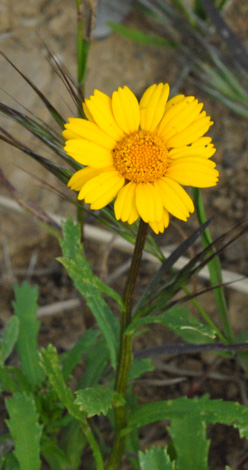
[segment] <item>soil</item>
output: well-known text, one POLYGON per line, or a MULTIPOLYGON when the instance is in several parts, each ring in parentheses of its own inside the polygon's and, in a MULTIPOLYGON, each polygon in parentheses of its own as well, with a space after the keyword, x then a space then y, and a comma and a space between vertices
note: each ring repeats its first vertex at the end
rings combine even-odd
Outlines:
MULTIPOLYGON (((60 111, 63 116, 74 116, 75 112, 62 84, 49 63, 45 44, 76 78, 76 16, 73 2, 37 0, 11 1, 3 0, 0 9, 0 46, 5 55, 32 80, 60 111)), ((54 259, 61 254, 56 240, 50 235, 31 217, 0 208, 2 255, 0 267, 0 327, 3 329, 12 312, 13 284, 26 278, 40 286, 39 303, 40 307, 77 297, 74 288, 62 268, 54 259)), ((186 81, 182 91, 196 96, 203 100, 207 111, 215 121, 212 133, 217 150, 215 158, 220 172, 220 182, 216 187, 203 191, 208 217, 215 216, 210 228, 214 238, 247 219, 248 133, 246 120, 238 117, 220 104, 213 101, 186 81)), ((161 81, 176 82, 181 70, 181 60, 172 49, 146 47, 132 43, 114 33, 104 40, 92 39, 86 83, 86 96, 90 95, 96 87, 109 95, 120 86, 128 85, 138 97, 152 83, 161 81)), ((160 358, 157 362, 158 370, 148 374, 137 383, 136 387, 140 397, 140 403, 190 394, 195 386, 197 396, 207 393, 213 398, 221 398, 247 404, 247 378, 237 362, 207 353, 184 356, 160 358), (183 377, 183 382, 177 383, 163 381, 183 377)), ((41 181, 68 196, 69 191, 35 162, 7 145, 1 144, 0 167, 21 198, 30 201, 37 206, 63 216, 75 215, 66 199, 48 189, 41 181)), ((61 351, 65 351, 74 344, 87 326, 89 318, 82 313, 82 306, 41 318, 40 344, 45 346, 51 342, 61 351)), ((226 464, 233 469, 248 470, 247 442, 240 439, 234 429, 221 426, 209 428, 209 436, 212 440, 210 451, 210 465, 212 470, 224 470, 226 464)), ((22 111, 22 104, 45 121, 51 123, 49 114, 35 94, 6 61, 0 57, 1 77, 1 101, 22 111)), ((115 267, 126 262, 130 256, 117 250, 110 250, 106 265, 102 261, 102 256, 106 249, 106 245, 86 240, 86 251, 96 273, 106 279, 115 267)), ((220 256, 224 268, 248 277, 248 234, 246 233, 220 256)), ((248 330, 247 309, 247 295, 227 287, 226 293, 231 325, 237 335, 248 330)), ((248 6, 236 0, 229 3, 225 11, 226 18, 244 43, 248 46, 248 6)), ((162 246, 178 243, 198 226, 194 214, 188 223, 173 221, 164 235, 158 237, 162 246)), ((135 349, 150 347, 174 340, 172 333, 154 326, 150 332, 136 340, 135 349)), ((1 117, 1 126, 45 156, 51 156, 31 137, 10 120, 1 117)), ((162 445, 169 440, 163 424, 151 428, 142 438, 143 449, 155 443, 162 445)), ((213 295, 208 293, 198 299, 213 319, 218 322, 218 314, 213 295)), ((144 261, 139 279, 137 294, 143 289, 156 267, 150 262, 144 261)), ((138 28, 143 24, 135 11, 131 11, 125 21, 127 25, 138 28)), ((125 274, 110 284, 121 293, 125 279, 125 274)), ((7 188, 1 185, 0 195, 12 197, 7 188)), ((199 280, 198 287, 204 287, 199 280)))

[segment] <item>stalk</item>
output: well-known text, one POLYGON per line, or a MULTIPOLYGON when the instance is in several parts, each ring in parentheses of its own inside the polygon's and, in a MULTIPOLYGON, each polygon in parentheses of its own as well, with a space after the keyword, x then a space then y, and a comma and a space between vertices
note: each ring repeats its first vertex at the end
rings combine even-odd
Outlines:
MULTIPOLYGON (((136 282, 141 260, 147 232, 148 226, 141 218, 131 265, 124 291, 123 300, 125 307, 124 311, 122 312, 121 325, 121 334, 119 354, 118 366, 115 384, 115 390, 125 399, 130 369, 132 362, 132 335, 124 333, 131 321, 132 305, 132 296, 136 282)), ((107 470, 119 470, 120 462, 125 446, 125 438, 121 434, 122 430, 126 427, 127 422, 126 409, 125 405, 117 406, 114 407, 115 419, 115 431, 116 433, 113 447, 107 466, 107 470)))

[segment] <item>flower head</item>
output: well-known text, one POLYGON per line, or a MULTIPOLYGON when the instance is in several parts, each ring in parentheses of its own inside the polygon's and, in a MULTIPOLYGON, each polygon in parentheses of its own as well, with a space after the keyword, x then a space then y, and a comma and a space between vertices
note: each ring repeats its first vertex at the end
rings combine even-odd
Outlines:
POLYGON ((68 184, 71 189, 79 191, 78 199, 84 199, 92 209, 101 209, 115 199, 114 208, 116 219, 132 224, 140 217, 151 226, 155 233, 163 232, 169 223, 169 213, 185 222, 194 209, 193 202, 181 185, 201 188, 215 186, 218 180, 218 172, 215 168, 215 164, 211 159, 215 151, 211 137, 203 137, 213 123, 202 109, 204 105, 192 96, 178 95, 168 101, 169 84, 153 85, 146 90, 139 103, 132 91, 126 86, 115 91, 111 97, 95 89, 94 95, 84 101, 83 108, 88 119, 70 118, 63 135, 66 139, 65 152, 85 167, 74 173, 68 184))

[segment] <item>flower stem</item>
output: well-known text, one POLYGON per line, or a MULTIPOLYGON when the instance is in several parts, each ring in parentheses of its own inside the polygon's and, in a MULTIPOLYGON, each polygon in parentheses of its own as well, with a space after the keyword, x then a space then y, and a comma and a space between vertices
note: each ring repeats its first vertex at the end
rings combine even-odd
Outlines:
MULTIPOLYGON (((148 226, 141 218, 131 265, 124 291, 123 300, 125 308, 122 313, 121 324, 121 331, 119 355, 118 367, 115 384, 115 390, 124 398, 126 393, 130 369, 132 361, 132 335, 124 332, 131 322, 132 304, 132 296, 137 278, 147 233, 148 226)), ((125 437, 121 436, 121 431, 125 428, 127 420, 126 415, 126 409, 125 405, 114 405, 115 419, 115 431, 116 433, 113 447, 107 466, 107 470, 119 470, 120 462, 125 446, 125 437)))

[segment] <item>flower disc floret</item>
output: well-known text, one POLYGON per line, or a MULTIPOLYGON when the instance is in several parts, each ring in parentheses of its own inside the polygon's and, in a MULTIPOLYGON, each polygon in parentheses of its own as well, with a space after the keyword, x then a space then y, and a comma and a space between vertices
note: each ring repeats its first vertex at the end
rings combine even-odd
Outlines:
POLYGON ((97 90, 92 96, 83 103, 84 111, 88 119, 70 118, 63 133, 66 140, 65 151, 82 166, 70 179, 68 186, 79 193, 77 197, 89 204, 92 210, 101 209, 115 199, 114 210, 116 219, 133 224, 140 216, 156 233, 163 232, 169 223, 169 214, 185 221, 194 210, 193 202, 182 186, 191 186, 201 188, 215 186, 219 175, 211 158, 215 152, 211 137, 204 136, 213 122, 203 109, 203 104, 192 96, 178 95, 168 100, 169 92, 169 84, 153 85, 146 90, 139 103, 136 97, 128 87, 120 88, 112 94, 112 98, 97 90))
POLYGON ((151 132, 141 130, 125 137, 117 143, 113 151, 114 166, 120 174, 124 176, 126 180, 135 182, 136 183, 143 183, 152 182, 165 175, 167 167, 168 155, 168 151, 163 139, 151 132))

